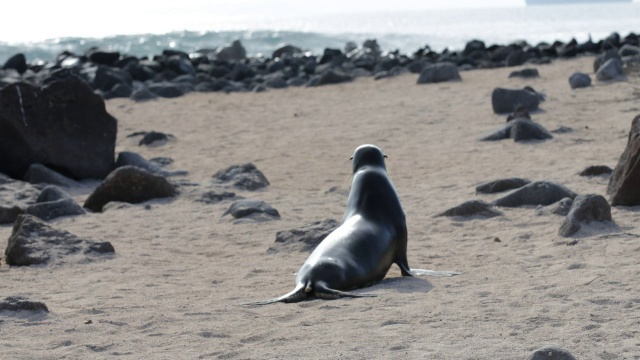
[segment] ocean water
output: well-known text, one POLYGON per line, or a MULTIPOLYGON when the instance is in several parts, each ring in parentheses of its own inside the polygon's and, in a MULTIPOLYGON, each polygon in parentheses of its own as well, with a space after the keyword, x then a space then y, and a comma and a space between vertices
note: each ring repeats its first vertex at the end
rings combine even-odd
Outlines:
MULTIPOLYGON (((269 55, 281 45, 290 44, 319 55, 326 47, 342 49, 349 40, 360 44, 367 39, 377 39, 383 50, 399 50, 404 53, 410 53, 427 45, 437 51, 462 49, 468 40, 479 39, 489 44, 505 44, 520 40, 535 44, 543 41, 550 42, 555 40, 568 41, 574 38, 582 43, 591 36, 595 42, 616 31, 623 37, 631 32, 640 33, 640 3, 612 3, 608 4, 582 4, 483 9, 444 9, 410 12, 363 13, 317 16, 232 18, 227 21, 216 20, 214 24, 202 23, 183 31, 163 32, 144 34, 119 34, 116 29, 112 35, 100 38, 69 37, 48 39, 44 41, 15 43, 0 41, 0 64, 13 55, 20 52, 25 54, 29 62, 53 60, 60 53, 66 50, 80 55, 92 46, 136 56, 147 56, 161 53, 165 48, 191 52, 206 48, 210 49, 230 44, 234 40, 239 39, 250 55, 269 55)), ((150 24, 149 28, 161 28, 155 24, 150 24)))

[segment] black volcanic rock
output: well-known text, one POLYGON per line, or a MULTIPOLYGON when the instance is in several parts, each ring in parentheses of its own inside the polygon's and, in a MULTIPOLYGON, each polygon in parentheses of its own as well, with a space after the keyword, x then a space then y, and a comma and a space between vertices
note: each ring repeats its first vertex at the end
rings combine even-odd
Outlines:
POLYGON ((7 265, 24 266, 67 262, 72 257, 80 258, 84 261, 90 260, 96 256, 115 252, 113 246, 108 242, 98 242, 86 239, 82 239, 66 231, 53 228, 44 222, 31 215, 20 215, 14 224, 12 233, 8 241, 5 253, 7 265))
POLYGON ((116 51, 105 51, 95 47, 88 50, 85 54, 91 62, 100 65, 105 65, 110 67, 114 67, 122 55, 116 51))
POLYGON ((586 168, 581 172, 578 174, 581 176, 590 176, 607 175, 611 174, 614 170, 605 165, 596 165, 594 166, 590 166, 586 168))
POLYGON ((603 196, 594 194, 589 194, 587 195, 580 195, 575 198, 572 206, 567 216, 561 225, 559 231, 559 235, 565 237, 572 236, 580 230, 583 223, 589 223, 593 221, 597 221, 601 222, 605 221, 612 222, 611 211, 611 207, 603 196))
POLYGON ((417 81, 417 84, 435 83, 442 82, 450 81, 461 80, 458 70, 457 65, 450 63, 438 63, 436 64, 428 65, 423 68, 417 81))
POLYGON ((622 60, 617 50, 613 49, 611 49, 602 53, 595 58, 593 65, 593 69, 594 73, 598 71, 602 65, 611 59, 615 59, 622 60))
POLYGON ((244 60, 246 57, 246 51, 239 40, 236 40, 232 42, 231 46, 221 48, 216 55, 216 59, 226 61, 239 60, 244 60))
POLYGON ((565 198, 561 200, 554 203, 550 205, 544 206, 541 205, 536 208, 536 215, 542 215, 551 214, 563 216, 567 215, 571 209, 574 200, 570 198, 565 198))
POLYGON ((263 188, 270 184, 263 173, 259 170, 251 163, 244 163, 246 164, 234 165, 224 169, 220 170, 213 175, 214 181, 222 184, 229 183, 237 188, 251 191, 263 188))
POLYGON ((338 221, 331 219, 327 219, 322 221, 316 221, 296 229, 277 231, 275 243, 266 252, 272 254, 280 252, 311 252, 334 230, 339 226, 338 221))
POLYGON ((213 190, 205 192, 202 196, 195 201, 202 202, 208 204, 214 204, 226 200, 236 199, 236 194, 232 192, 213 190))
POLYGON ((275 220, 280 218, 280 215, 278 211, 264 201, 243 199, 235 201, 226 212, 222 215, 223 217, 229 214, 236 219, 245 219, 249 221, 262 221, 275 220))
POLYGON ((15 178, 22 178, 31 164, 40 163, 56 169, 64 174, 77 178, 104 178, 113 168, 117 121, 106 112, 103 99, 94 93, 89 85, 79 77, 60 69, 44 81, 45 85, 40 88, 26 83, 17 83, 6 86, 0 90, 0 171, 15 178))
POLYGON ((520 49, 516 49, 507 56, 505 60, 505 64, 507 67, 518 66, 524 64, 527 59, 528 61, 528 56, 525 52, 520 49))
POLYGON ((25 174, 24 179, 26 181, 33 184, 38 184, 43 183, 62 186, 70 188, 75 187, 79 185, 76 181, 65 176, 41 164, 31 164, 25 174))
POLYGON ((41 202, 28 206, 25 211, 25 214, 32 215, 38 218, 46 221, 63 216, 73 216, 86 214, 83 208, 71 198, 62 198, 54 201, 41 202))
POLYGON ((576 72, 569 77, 569 82, 570 86, 572 89, 588 87, 591 86, 592 81, 590 76, 584 73, 578 72, 576 72))
POLYGON ((476 193, 482 193, 487 194, 501 192, 514 189, 519 188, 528 184, 532 182, 528 179, 518 178, 507 178, 505 179, 500 179, 488 182, 481 184, 476 187, 476 193))
POLYGON ((149 161, 145 159, 140 155, 133 152, 124 151, 119 153, 115 164, 116 168, 127 166, 134 166, 145 170, 151 173, 163 173, 164 170, 160 166, 153 162, 149 161))
POLYGON ((0 299, 0 312, 5 311, 18 312, 27 311, 31 311, 35 312, 42 311, 48 313, 49 311, 47 307, 44 303, 36 301, 32 301, 24 297, 18 296, 11 296, 0 299))
POLYGON ((0 173, 0 224, 8 224, 14 222, 18 215, 23 214, 28 206, 33 204, 36 202, 40 192, 37 188, 30 184, 25 182, 15 180, 10 178, 5 175, 0 173))
POLYGON ((301 54, 302 50, 299 48, 295 46, 289 45, 285 45, 275 50, 272 54, 272 58, 279 58, 283 56, 284 55, 294 55, 301 54))
POLYGON ((495 88, 492 93, 492 106, 495 113, 509 113, 515 111, 519 106, 528 111, 534 111, 538 109, 540 103, 540 99, 537 93, 531 91, 526 89, 519 90, 515 89, 495 88))
POLYGON ((529 140, 542 140, 551 139, 552 135, 543 127, 533 121, 526 118, 519 118, 511 121, 498 130, 480 139, 480 141, 496 141, 510 138, 514 140, 515 142, 529 140))
POLYGON ((36 200, 36 203, 39 203, 55 201, 62 199, 71 199, 70 195, 58 187, 53 185, 47 186, 41 191, 36 200))
POLYGON ((152 174, 145 170, 134 166, 124 166, 116 169, 101 183, 85 201, 84 207, 93 211, 100 212, 106 203, 113 201, 132 203, 139 203, 156 198, 172 197, 176 195, 175 187, 162 176, 152 174))
POLYGON ((179 83, 175 83, 166 81, 161 82, 155 82, 148 85, 147 84, 147 88, 154 94, 160 97, 167 98, 176 98, 181 96, 191 91, 191 89, 187 86, 179 83))
POLYGON ((576 358, 567 350, 553 346, 546 346, 536 350, 531 354, 527 358, 527 360, 576 360, 576 358))
POLYGON ((538 70, 534 68, 526 68, 518 71, 514 71, 510 73, 509 78, 536 78, 540 76, 538 70))
POLYGON ((12 69, 16 70, 19 74, 24 74, 27 70, 27 64, 25 55, 21 53, 19 53, 12 56, 8 59, 7 60, 3 66, 2 69, 12 69))
POLYGON ((637 160, 640 159, 640 114, 633 119, 626 146, 620 157, 616 166, 609 180, 607 190, 607 194, 611 196, 611 205, 616 206, 620 205, 625 206, 635 206, 640 205, 640 175, 640 162, 637 160))
POLYGON ((492 205, 480 200, 472 200, 463 203, 455 207, 449 209, 435 216, 438 217, 469 217, 476 216, 486 218, 490 218, 502 215, 499 211, 495 210, 492 205))
POLYGON ((319 86, 333 84, 337 84, 347 82, 354 80, 352 76, 339 71, 333 70, 328 70, 318 77, 318 81, 311 86, 319 86))
POLYGON ((128 85, 130 88, 132 84, 132 79, 129 73, 119 68, 113 67, 109 67, 104 65, 100 65, 97 69, 93 81, 93 85, 94 89, 98 89, 105 92, 109 92, 117 85, 128 85))
POLYGON ((152 145, 154 142, 159 141, 166 141, 173 137, 172 135, 154 131, 150 131, 143 134, 143 138, 139 141, 139 146, 146 145, 152 145))
POLYGON ((550 181, 537 181, 524 186, 515 190, 500 198, 493 201, 493 204, 497 206, 508 207, 518 207, 524 205, 550 205, 567 197, 573 199, 578 195, 564 186, 550 181))
POLYGON ((604 81, 615 80, 620 79, 624 77, 623 66, 622 60, 613 58, 606 61, 603 65, 599 67, 598 71, 596 73, 596 79, 600 81, 604 81))

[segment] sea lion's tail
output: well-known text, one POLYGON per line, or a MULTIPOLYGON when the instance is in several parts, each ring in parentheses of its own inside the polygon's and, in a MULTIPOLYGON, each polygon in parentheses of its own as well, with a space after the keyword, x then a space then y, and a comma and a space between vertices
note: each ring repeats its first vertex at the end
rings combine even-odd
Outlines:
POLYGON ((289 303, 298 302, 303 300, 309 296, 305 291, 305 287, 304 284, 299 284, 295 289, 288 293, 279 297, 274 298, 262 301, 243 303, 242 305, 250 306, 259 305, 266 305, 275 303, 280 302, 289 303))
POLYGON ((323 283, 313 284, 309 282, 306 284, 298 284, 295 289, 288 293, 279 297, 262 301, 245 303, 241 304, 246 306, 265 305, 281 302, 288 303, 292 303, 302 301, 309 297, 314 296, 317 298, 326 300, 347 297, 355 298, 366 297, 376 297, 376 295, 370 294, 359 294, 332 289, 326 286, 323 283))

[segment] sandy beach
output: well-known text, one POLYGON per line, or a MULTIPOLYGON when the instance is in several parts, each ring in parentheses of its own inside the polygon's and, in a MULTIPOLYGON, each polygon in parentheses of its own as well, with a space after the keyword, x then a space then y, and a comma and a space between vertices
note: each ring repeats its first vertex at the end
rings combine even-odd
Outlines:
MULTIPOLYGON (((569 239, 557 235, 563 216, 536 214, 535 207, 499 208, 503 215, 490 219, 433 217, 437 214, 471 199, 490 201, 503 194, 483 195, 474 192, 479 183, 510 177, 555 181, 580 194, 605 194, 608 176, 582 177, 577 174, 590 165, 615 166, 625 146, 632 119, 640 113, 640 78, 631 76, 627 80, 571 90, 567 78, 577 70, 593 75, 593 56, 536 66, 541 77, 532 79, 507 78, 510 72, 524 67, 461 72, 462 81, 417 86, 415 73, 377 81, 364 77, 350 83, 312 88, 293 88, 257 93, 191 93, 179 98, 136 103, 124 98, 106 101, 107 111, 119 120, 116 152, 133 150, 146 158, 169 157, 175 161, 167 169, 188 171, 188 175, 169 178, 179 184, 180 196, 87 215, 54 219, 49 224, 86 238, 112 242, 117 255, 88 263, 24 267, 0 266, 2 296, 24 296, 47 304, 49 314, 0 313, 0 359, 340 359, 524 359, 534 350, 550 344, 564 348, 580 359, 640 359, 640 248, 639 207, 612 207, 613 224, 595 223, 569 239), (404 278, 395 264, 383 282, 357 291, 378 296, 370 298, 308 301, 251 308, 240 304, 279 296, 292 290, 296 272, 309 254, 295 251, 266 254, 278 231, 292 229, 327 218, 341 221, 351 180, 349 158, 357 146, 367 143, 379 145, 388 156, 387 166, 406 214, 409 235, 408 256, 411 267, 463 272, 452 278, 404 278), (262 191, 234 191, 244 198, 266 201, 280 212, 280 221, 235 224, 225 213, 231 201, 207 204, 197 201, 210 185, 212 175, 220 169, 251 161, 272 184, 262 191), (531 118, 551 131, 563 126, 574 129, 545 141, 515 142, 511 140, 481 143, 478 139, 505 124, 505 116, 493 114, 490 94, 495 87, 520 88, 528 85, 547 97, 531 118), (134 132, 152 130, 172 134, 176 138, 159 147, 138 146, 138 138, 126 136, 134 132)), ((97 183, 87 183, 81 188, 68 190, 81 205, 97 183)), ((0 249, 5 249, 12 226, 0 226, 0 249)))

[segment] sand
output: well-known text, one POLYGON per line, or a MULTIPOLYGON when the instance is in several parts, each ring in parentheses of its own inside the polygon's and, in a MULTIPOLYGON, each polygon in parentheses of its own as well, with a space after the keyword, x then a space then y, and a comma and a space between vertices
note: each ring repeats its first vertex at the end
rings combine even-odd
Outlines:
MULTIPOLYGON (((375 81, 368 77, 346 84, 314 88, 277 90, 255 94, 189 94, 180 98, 137 103, 122 99, 107 100, 107 110, 119 120, 117 151, 135 151, 147 158, 162 156, 176 160, 169 169, 189 171, 189 175, 171 179, 199 186, 182 186, 179 197, 83 216, 54 219, 51 225, 82 237, 111 242, 118 253, 112 258, 94 262, 42 267, 0 267, 1 296, 19 295, 47 303, 50 314, 0 313, 0 359, 143 359, 309 358, 326 359, 524 359, 535 349, 551 344, 568 349, 579 359, 640 359, 640 229, 638 223, 639 207, 613 207, 614 224, 592 224, 568 240, 557 235, 563 217, 555 215, 536 215, 534 206, 501 210, 504 215, 489 219, 433 218, 438 213, 472 199, 491 201, 499 195, 475 195, 476 184, 509 176, 558 182, 578 193, 606 194, 607 176, 582 177, 577 174, 591 164, 614 167, 625 146, 631 121, 640 111, 640 79, 631 76, 627 82, 597 83, 586 89, 571 90, 567 80, 575 70, 593 74, 591 57, 538 66, 541 78, 528 80, 507 77, 515 68, 461 72, 463 81, 416 86, 417 74, 375 81), (260 307, 241 306, 243 302, 267 299, 291 291, 296 272, 309 253, 267 254, 277 231, 298 228, 316 220, 341 219, 350 182, 350 155, 359 144, 376 143, 388 154, 387 166, 406 212, 409 235, 408 256, 411 267, 460 271, 464 274, 449 278, 403 278, 395 264, 381 283, 358 291, 378 295, 372 298, 309 301, 260 307), (231 203, 206 204, 196 201, 217 170, 252 161, 272 183, 265 191, 236 191, 242 197, 266 201, 280 212, 282 220, 252 224, 234 224, 228 217, 220 218, 231 203), (564 125, 574 130, 543 142, 478 142, 478 138, 502 126, 506 118, 492 113, 490 97, 494 87, 521 88, 528 84, 548 97, 532 118, 551 131, 564 125), (128 133, 153 130, 173 134, 177 140, 155 147, 140 147, 128 133)), ((90 185, 70 192, 81 203, 91 190, 90 185)), ((4 249, 12 227, 1 226, 0 249, 4 249)))

